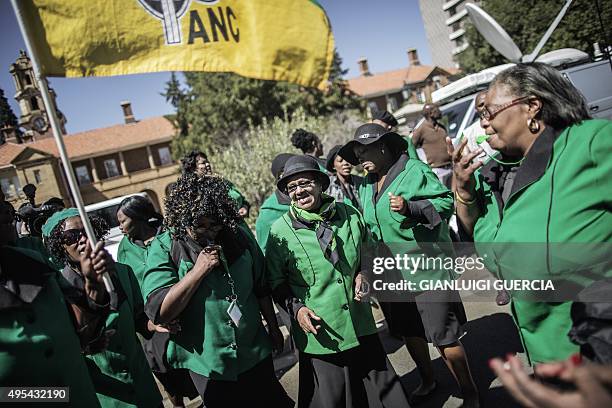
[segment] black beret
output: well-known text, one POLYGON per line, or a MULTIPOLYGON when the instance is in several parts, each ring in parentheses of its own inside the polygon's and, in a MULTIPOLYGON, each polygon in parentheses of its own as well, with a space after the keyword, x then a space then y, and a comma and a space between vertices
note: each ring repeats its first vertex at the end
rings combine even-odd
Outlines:
POLYGON ((394 127, 398 125, 398 122, 394 116, 389 112, 385 110, 382 110, 378 111, 374 111, 372 119, 375 120, 379 120, 389 125, 394 127))

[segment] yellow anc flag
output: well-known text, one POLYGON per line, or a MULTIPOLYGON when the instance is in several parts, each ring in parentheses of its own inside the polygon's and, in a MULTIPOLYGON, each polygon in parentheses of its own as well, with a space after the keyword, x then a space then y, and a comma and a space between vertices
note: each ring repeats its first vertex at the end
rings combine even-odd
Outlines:
POLYGON ((261 79, 293 82, 304 86, 325 89, 334 55, 334 41, 329 21, 323 8, 314 0, 20 0, 19 5, 29 36, 39 61, 42 75, 67 77, 108 76, 165 71, 233 72, 243 76, 261 79))

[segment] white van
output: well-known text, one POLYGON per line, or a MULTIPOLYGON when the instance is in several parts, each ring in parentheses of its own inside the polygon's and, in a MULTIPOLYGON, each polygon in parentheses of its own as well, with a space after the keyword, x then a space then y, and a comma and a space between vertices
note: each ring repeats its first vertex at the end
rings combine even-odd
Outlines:
POLYGON ((143 192, 143 193, 132 194, 119 197, 92 204, 85 206, 85 209, 88 215, 95 215, 105 220, 108 224, 110 228, 109 233, 105 239, 105 247, 114 259, 116 260, 119 244, 123 237, 119 227, 119 223, 117 217, 117 212, 121 203, 125 198, 138 195, 148 198, 147 194, 143 192))
MULTIPOLYGON (((583 95, 589 111, 594 118, 612 119, 612 75, 609 61, 605 60, 593 62, 585 61, 587 54, 577 50, 564 49, 550 52, 541 56, 537 61, 545 62, 557 68, 583 95)), ((468 75, 432 93, 432 100, 439 105, 442 116, 440 122, 444 124, 451 139, 459 137, 463 131, 478 119, 475 109, 475 98, 478 92, 486 88, 496 75, 515 64, 505 64, 485 69, 475 74, 468 75)), ((422 119, 415 127, 415 129, 419 127, 423 121, 422 119)))

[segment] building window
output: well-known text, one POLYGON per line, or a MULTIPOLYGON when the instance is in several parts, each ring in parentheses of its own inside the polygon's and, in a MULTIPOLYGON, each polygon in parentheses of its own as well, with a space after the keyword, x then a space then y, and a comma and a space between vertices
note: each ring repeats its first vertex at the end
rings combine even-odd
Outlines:
POLYGON ((29 73, 25 73, 25 81, 26 85, 32 85, 32 81, 29 73))
POLYGON ((456 14, 456 7, 452 7, 448 9, 448 12, 450 16, 452 16, 456 14))
POLYGON ((40 110, 37 98, 36 97, 32 97, 30 101, 31 102, 31 106, 32 110, 40 110))
POLYGON ((76 176, 78 181, 79 185, 83 185, 90 184, 91 180, 87 166, 77 166, 75 169, 76 176))
POLYGON ((158 149, 159 159, 160 157, 160 163, 162 166, 167 165, 172 163, 172 160, 169 147, 162 147, 158 149))
POLYGON ((397 100, 395 97, 388 97, 387 100, 387 110, 391 112, 393 112, 397 110, 398 109, 398 105, 397 100))
POLYGON ((34 170, 33 174, 34 174, 35 183, 38 185, 39 184, 42 182, 41 173, 40 175, 40 170, 34 170))
POLYGON ((6 198, 14 198, 18 195, 20 188, 19 180, 17 176, 10 178, 0 178, 0 186, 6 198))
POLYGON ((452 24, 452 31, 455 32, 461 29, 461 22, 456 22, 452 24))
POLYGON ((109 178, 116 177, 121 175, 117 166, 116 160, 114 159, 106 159, 108 160, 104 160, 104 167, 106 172, 107 178, 109 178))
POLYGON ((416 95, 418 103, 425 103, 426 99, 425 92, 421 89, 420 88, 417 92, 417 95, 416 95))
POLYGON ((370 110, 370 114, 372 114, 378 111, 379 109, 377 104, 375 101, 372 101, 368 102, 368 109, 370 110))
POLYGON ((455 41, 455 45, 458 47, 464 44, 464 40, 463 37, 458 37, 455 41))

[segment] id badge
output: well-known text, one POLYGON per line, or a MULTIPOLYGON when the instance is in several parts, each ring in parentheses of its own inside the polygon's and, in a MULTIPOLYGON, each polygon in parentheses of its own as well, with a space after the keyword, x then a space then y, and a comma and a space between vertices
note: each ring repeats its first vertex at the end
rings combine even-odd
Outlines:
POLYGON ((242 314, 237 304, 236 300, 233 300, 230 304, 227 310, 227 313, 236 327, 238 327, 242 314))

